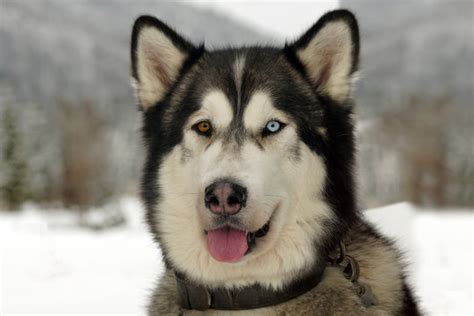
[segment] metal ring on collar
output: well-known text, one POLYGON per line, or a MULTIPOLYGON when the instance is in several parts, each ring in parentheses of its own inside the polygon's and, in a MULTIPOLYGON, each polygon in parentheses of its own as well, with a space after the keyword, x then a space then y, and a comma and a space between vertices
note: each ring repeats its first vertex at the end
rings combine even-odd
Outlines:
POLYGON ((358 279, 360 274, 360 270, 358 262, 351 256, 350 255, 346 255, 343 262, 347 262, 343 270, 344 275, 352 282, 356 282, 358 279))

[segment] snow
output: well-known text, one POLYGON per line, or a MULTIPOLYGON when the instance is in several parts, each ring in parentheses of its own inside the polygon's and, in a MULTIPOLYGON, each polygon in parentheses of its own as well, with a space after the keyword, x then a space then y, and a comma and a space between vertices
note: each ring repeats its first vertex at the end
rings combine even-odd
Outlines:
MULTIPOLYGON (((135 198, 125 198, 112 205, 123 212, 128 224, 101 231, 88 229, 78 223, 100 221, 97 217, 98 210, 91 213, 92 219, 85 219, 64 210, 41 210, 29 204, 16 214, 0 213, 0 315, 17 314, 98 314, 143 315, 148 296, 158 275, 163 271, 160 253, 143 223, 141 205, 135 198)), ((393 205, 366 211, 365 216, 385 234, 395 238, 398 244, 412 261, 410 281, 414 286, 423 308, 430 315, 473 315, 473 280, 472 265, 474 216, 472 210, 419 210, 407 202, 393 205)))
POLYGON ((473 286, 474 282, 473 269, 473 242, 474 222, 472 213, 439 214, 435 213, 420 214, 414 234, 418 251, 416 255, 416 270, 415 278, 416 284, 427 311, 433 315, 474 315, 473 302, 473 286))
POLYGON ((163 268, 160 258, 160 253, 142 222, 140 204, 134 199, 124 199, 121 204, 125 209, 129 224, 119 228, 113 228, 103 232, 92 231, 88 229, 71 226, 75 222, 80 222, 79 218, 67 212, 50 210, 45 211, 33 210, 30 206, 19 215, 0 214, 0 314, 27 313, 42 314, 62 313, 87 314, 93 313, 102 314, 119 314, 141 315, 154 281, 163 268))
POLYGON ((394 205, 366 211, 365 215, 372 222, 386 235, 395 239, 399 248, 404 252, 409 259, 408 263, 409 283, 414 287, 423 309, 429 315, 473 315, 474 310, 473 305, 473 286, 474 282, 473 265, 474 239, 474 215, 473 210, 425 210, 417 209, 409 203, 399 203, 394 205))

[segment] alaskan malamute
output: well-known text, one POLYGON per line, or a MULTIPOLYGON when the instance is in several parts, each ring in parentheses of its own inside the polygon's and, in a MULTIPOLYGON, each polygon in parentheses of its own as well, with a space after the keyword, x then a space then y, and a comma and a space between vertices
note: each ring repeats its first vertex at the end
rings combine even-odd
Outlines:
POLYGON ((363 220, 357 210, 354 186, 354 143, 351 92, 359 58, 359 33, 355 17, 347 10, 337 10, 326 14, 297 40, 282 47, 250 47, 210 50, 192 44, 156 18, 145 16, 139 17, 133 28, 131 56, 137 97, 143 112, 147 157, 143 178, 143 193, 149 226, 161 248, 166 268, 152 297, 149 309, 150 315, 198 313, 212 314, 287 315, 417 315, 418 309, 405 279, 399 253, 390 242, 363 220))

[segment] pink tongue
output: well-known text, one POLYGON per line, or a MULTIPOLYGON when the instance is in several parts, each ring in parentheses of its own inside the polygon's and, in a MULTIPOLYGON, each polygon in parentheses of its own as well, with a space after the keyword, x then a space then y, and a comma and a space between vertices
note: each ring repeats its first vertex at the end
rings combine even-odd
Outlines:
POLYGON ((218 261, 225 262, 233 262, 237 261, 242 257, 243 257, 248 249, 246 234, 245 232, 240 230, 228 227, 225 227, 220 229, 209 231, 207 235, 207 243, 210 254, 218 261))

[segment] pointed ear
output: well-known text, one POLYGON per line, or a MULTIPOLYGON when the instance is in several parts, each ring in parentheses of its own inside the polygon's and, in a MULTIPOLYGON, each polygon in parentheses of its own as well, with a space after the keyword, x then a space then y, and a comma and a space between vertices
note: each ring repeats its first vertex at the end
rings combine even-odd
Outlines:
POLYGON ((150 16, 141 16, 136 20, 133 28, 131 48, 132 70, 132 75, 135 80, 135 87, 138 100, 142 107, 146 110, 162 100, 177 78, 185 62, 190 55, 194 48, 193 46, 160 20, 150 16))
POLYGON ((359 37, 357 21, 352 13, 346 10, 336 10, 326 14, 290 47, 303 66, 305 72, 316 91, 333 99, 338 102, 343 103, 350 97, 354 75, 358 68, 359 50, 359 37))

